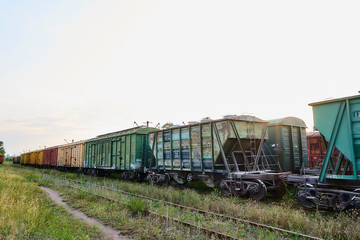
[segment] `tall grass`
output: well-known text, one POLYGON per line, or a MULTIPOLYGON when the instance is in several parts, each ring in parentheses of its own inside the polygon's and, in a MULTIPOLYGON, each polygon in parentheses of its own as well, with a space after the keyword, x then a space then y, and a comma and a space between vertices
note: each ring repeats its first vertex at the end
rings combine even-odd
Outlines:
POLYGON ((301 209, 299 210, 291 208, 292 204, 297 204, 291 199, 283 200, 280 205, 270 205, 255 201, 233 197, 231 198, 225 198, 216 191, 209 194, 201 194, 192 189, 179 190, 171 187, 166 188, 155 186, 151 186, 146 184, 132 183, 120 181, 108 180, 108 185, 116 188, 120 188, 126 191, 169 201, 176 203, 209 211, 217 212, 241 218, 258 222, 299 232, 324 238, 339 239, 360 239, 360 221, 350 217, 344 213, 331 212, 327 214, 307 212, 301 209))
POLYGON ((88 226, 80 221, 75 219, 64 210, 54 205, 48 198, 44 192, 37 187, 35 183, 29 182, 28 179, 34 180, 41 177, 32 174, 21 176, 14 171, 10 170, 5 166, 0 169, 0 239, 90 239, 102 239, 98 230, 88 226))
MULTIPOLYGON (((172 187, 167 188, 149 185, 145 183, 135 183, 120 181, 113 179, 97 178, 75 174, 66 174, 69 178, 85 181, 89 187, 92 183, 103 184, 109 187, 119 188, 126 191, 169 201, 205 210, 217 212, 270 225, 324 238, 331 239, 360 239, 360 221, 352 218, 343 213, 338 213, 334 212, 327 214, 307 212, 303 210, 296 210, 290 207, 295 203, 294 199, 285 198, 281 201, 281 205, 271 205, 236 197, 226 198, 220 195, 219 191, 214 191, 209 194, 201 194, 196 191, 191 189, 179 190, 172 187)), ((52 179, 46 179, 44 174, 42 178, 35 180, 39 182, 50 183, 52 179)), ((62 176, 65 174, 51 170, 47 172, 54 176, 62 176)))
POLYGON ((147 214, 149 210, 149 206, 147 201, 137 198, 131 198, 127 203, 126 208, 131 212, 138 215, 143 216, 147 214))

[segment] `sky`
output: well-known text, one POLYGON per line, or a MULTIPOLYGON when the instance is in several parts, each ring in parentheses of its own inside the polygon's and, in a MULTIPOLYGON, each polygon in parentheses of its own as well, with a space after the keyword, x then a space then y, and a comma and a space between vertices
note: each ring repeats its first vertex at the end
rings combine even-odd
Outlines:
POLYGON ((89 139, 98 135, 133 127, 135 121, 140 125, 147 121, 151 121, 151 126, 168 122, 179 124, 208 117, 218 119, 229 114, 250 114, 265 120, 293 116, 304 120, 310 132, 313 128, 312 109, 307 104, 326 99, 356 95, 360 89, 360 1, 263 1, 161 0, 75 0, 52 1, 44 0, 0 0, 0 138, 8 155, 17 155, 25 151, 64 144, 68 141, 89 139))

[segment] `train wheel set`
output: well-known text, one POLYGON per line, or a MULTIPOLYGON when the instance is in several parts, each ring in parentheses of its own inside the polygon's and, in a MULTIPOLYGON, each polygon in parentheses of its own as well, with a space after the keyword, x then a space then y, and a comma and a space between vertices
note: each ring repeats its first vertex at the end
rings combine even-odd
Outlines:
POLYGON ((252 116, 244 115, 240 116, 230 115, 218 120, 205 119, 200 122, 191 122, 187 125, 175 126, 165 129, 160 129, 143 126, 101 135, 91 139, 43 149, 21 154, 20 164, 44 167, 54 167, 64 170, 79 171, 92 175, 104 175, 115 172, 121 173, 124 180, 139 181, 146 178, 150 183, 166 186, 173 180, 182 185, 192 181, 201 181, 209 187, 219 186, 225 196, 248 196, 255 200, 263 200, 269 192, 273 197, 280 198, 286 194, 286 185, 290 184, 296 186, 296 197, 301 206, 308 208, 328 208, 342 210, 353 208, 360 213, 360 95, 309 104, 313 107, 315 129, 319 131, 326 153, 320 164, 319 175, 308 168, 309 164, 307 148, 305 125, 302 120, 293 117, 267 121, 252 116))

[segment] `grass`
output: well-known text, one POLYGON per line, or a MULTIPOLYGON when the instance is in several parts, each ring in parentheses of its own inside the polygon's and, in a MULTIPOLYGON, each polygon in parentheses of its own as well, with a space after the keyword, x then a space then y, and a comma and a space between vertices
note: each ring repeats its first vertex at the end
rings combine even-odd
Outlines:
POLYGON ((149 210, 149 205, 147 201, 137 198, 133 198, 127 201, 127 203, 126 208, 131 212, 136 215, 143 216, 147 215, 147 214, 149 210))
MULTIPOLYGON (((69 178, 87 182, 82 188, 100 194, 106 194, 127 203, 129 198, 111 193, 103 192, 95 188, 92 184, 104 185, 111 188, 119 188, 126 191, 160 199, 209 211, 217 212, 236 217, 287 229, 327 239, 360 239, 360 222, 344 213, 329 212, 331 213, 308 212, 291 208, 291 206, 297 204, 293 197, 286 196, 283 200, 277 201, 281 205, 272 205, 237 197, 225 198, 216 190, 206 194, 202 194, 192 189, 177 190, 172 187, 165 188, 156 186, 152 186, 145 183, 134 183, 121 181, 114 179, 89 177, 81 174, 63 173, 52 170, 33 170, 29 170, 29 180, 54 188, 66 195, 70 204, 81 209, 88 214, 97 217, 119 229, 126 234, 130 234, 139 239, 147 239, 147 237, 155 239, 208 239, 206 235, 175 224, 169 224, 163 220, 141 214, 137 214, 137 210, 131 210, 127 207, 114 204, 86 193, 65 187, 63 182, 57 182, 56 178, 65 175, 69 178)), ((149 207, 153 211, 157 211, 170 216, 180 218, 202 226, 208 226, 215 229, 224 229, 231 234, 240 238, 261 239, 283 238, 260 229, 250 228, 241 224, 235 226, 228 222, 219 224, 217 219, 210 219, 177 210, 152 202, 149 207)), ((136 209, 137 203, 130 203, 136 209)))
POLYGON ((0 239, 80 239, 102 239, 101 235, 97 229, 89 226, 72 217, 62 208, 54 205, 48 198, 44 192, 38 188, 36 184, 27 179, 39 179, 32 174, 24 176, 19 175, 19 172, 8 169, 7 162, 0 169, 0 239))
MULTIPOLYGON (((209 237, 216 240, 215 236, 210 236, 196 229, 191 229, 170 221, 160 218, 155 215, 148 215, 147 213, 150 208, 152 212, 156 212, 168 217, 180 219, 196 226, 203 227, 228 233, 234 236, 250 239, 263 239, 262 235, 264 231, 253 228, 239 228, 238 224, 231 222, 231 224, 226 223, 225 226, 216 219, 205 217, 201 215, 187 212, 155 202, 150 203, 146 200, 131 197, 114 192, 96 188, 94 183, 90 179, 86 184, 82 185, 70 184, 72 188, 67 187, 68 182, 49 175, 44 174, 38 181, 42 183, 47 183, 50 187, 62 192, 67 199, 68 204, 84 212, 88 215, 99 219, 106 224, 108 224, 120 230, 125 234, 131 234, 133 238, 142 239, 209 239, 209 237), (115 199, 122 204, 111 202, 88 193, 90 192, 115 199), (83 191, 78 191, 80 187, 83 191)), ((283 237, 266 231, 267 239, 282 239, 283 237)), ((28 174, 34 175, 33 171, 28 174)), ((102 179, 101 183, 106 183, 102 179)))

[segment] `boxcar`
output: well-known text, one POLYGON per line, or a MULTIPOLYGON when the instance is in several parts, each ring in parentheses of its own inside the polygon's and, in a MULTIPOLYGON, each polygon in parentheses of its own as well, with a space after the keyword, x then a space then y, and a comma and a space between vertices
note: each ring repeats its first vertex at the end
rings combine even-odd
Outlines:
POLYGON ((15 156, 13 160, 14 165, 15 164, 19 164, 20 162, 21 156, 15 156))
POLYGON ((30 152, 29 157, 29 164, 31 165, 35 165, 36 164, 36 160, 35 151, 31 151, 33 152, 30 152))
POLYGON ((183 126, 174 126, 169 129, 161 130, 149 134, 149 142, 155 158, 155 165, 148 176, 148 180, 155 183, 168 184, 170 177, 181 184, 193 180, 200 180, 210 187, 213 187, 220 184, 221 191, 226 195, 235 194, 243 195, 250 194, 253 199, 260 200, 264 198, 268 190, 279 196, 285 194, 284 184, 280 183, 281 173, 272 172, 269 165, 263 155, 261 150, 263 142, 268 138, 267 127, 267 122, 252 116, 237 116, 233 115, 217 120, 206 120, 192 124, 183 126))
POLYGON ((36 150, 31 152, 30 153, 30 157, 29 155, 30 159, 29 164, 32 165, 38 166, 42 166, 43 158, 43 150, 36 150))
POLYGON ((80 141, 76 142, 73 142, 68 144, 62 145, 58 147, 57 166, 60 170, 80 170, 83 168, 84 158, 84 145, 85 141, 80 141))
POLYGON ((23 154, 22 153, 23 159, 23 165, 29 165, 30 163, 30 152, 28 152, 23 154))
POLYGON ((97 136, 96 138, 90 139, 85 142, 85 156, 84 167, 87 172, 91 174, 101 174, 105 172, 117 171, 122 173, 124 179, 131 180, 141 179, 144 175, 146 169, 150 168, 152 160, 151 152, 149 147, 148 138, 148 133, 154 131, 154 128, 142 127, 137 127, 129 129, 97 136))
POLYGON ((52 147, 44 149, 43 158, 43 166, 48 167, 55 167, 57 166, 58 152, 58 146, 54 146, 56 147, 52 147))
POLYGON ((0 154, 0 164, 2 164, 4 160, 4 156, 0 154))
POLYGON ((24 165, 24 160, 25 154, 21 154, 20 163, 22 165, 24 165))
POLYGON ((273 168, 276 163, 280 163, 281 170, 286 171, 298 172, 302 168, 308 168, 309 166, 307 147, 306 128, 304 121, 298 118, 294 117, 288 117, 284 118, 269 120, 268 131, 269 131, 269 139, 265 142, 264 147, 264 151, 267 156, 269 160, 273 165, 273 168))
MULTIPOLYGON (((309 164, 310 168, 318 170, 322 167, 323 161, 325 159, 326 151, 325 144, 327 145, 328 144, 328 140, 322 136, 321 136, 320 132, 317 131, 308 133, 307 134, 308 149, 309 157, 309 164)), ((332 162, 337 162, 338 156, 339 158, 339 152, 335 147, 332 154, 331 159, 332 162)))
POLYGON ((309 156, 309 167, 311 168, 315 168, 318 164, 318 163, 322 162, 325 157, 326 152, 323 142, 322 142, 320 133, 317 131, 315 132, 311 132, 307 133, 308 154, 309 156))

